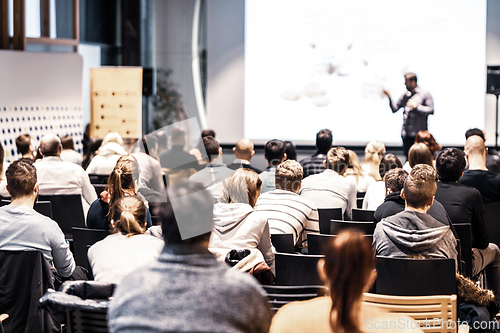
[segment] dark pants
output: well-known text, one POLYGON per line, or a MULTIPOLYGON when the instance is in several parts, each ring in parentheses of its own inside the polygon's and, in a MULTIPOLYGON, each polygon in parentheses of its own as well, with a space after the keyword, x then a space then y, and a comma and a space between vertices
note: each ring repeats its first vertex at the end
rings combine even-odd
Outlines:
POLYGON ((405 136, 407 137, 402 137, 403 143, 404 154, 408 160, 408 154, 410 147, 414 144, 415 140, 415 137, 413 136, 405 136))
POLYGON ((59 290, 60 286, 66 281, 87 280, 89 280, 89 273, 87 269, 83 267, 79 266, 76 266, 71 276, 67 277, 61 277, 54 273, 54 286, 56 290, 59 290))

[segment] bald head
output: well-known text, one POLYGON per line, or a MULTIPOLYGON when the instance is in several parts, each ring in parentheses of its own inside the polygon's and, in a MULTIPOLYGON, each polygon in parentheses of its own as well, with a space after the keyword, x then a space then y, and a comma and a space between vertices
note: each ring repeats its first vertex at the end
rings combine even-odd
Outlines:
POLYGON ((254 145, 252 141, 248 139, 244 138, 243 138, 239 140, 238 141, 233 149, 233 152, 237 158, 247 160, 249 161, 254 154, 254 145))
POLYGON ((485 155, 486 153, 485 141, 479 136, 478 135, 474 135, 469 137, 466 141, 465 146, 465 150, 468 155, 475 155, 473 154, 485 155))
POLYGON ((50 156, 59 156, 61 152, 62 148, 61 141, 59 137, 53 134, 45 134, 47 135, 43 136, 40 142, 39 149, 40 153, 45 157, 50 156))

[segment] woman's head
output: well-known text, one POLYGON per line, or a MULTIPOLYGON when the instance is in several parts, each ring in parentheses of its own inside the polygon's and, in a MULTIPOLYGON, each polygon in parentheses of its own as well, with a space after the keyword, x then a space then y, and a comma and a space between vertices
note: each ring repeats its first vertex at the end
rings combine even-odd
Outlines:
POLYGON ((118 199, 114 206, 114 209, 111 224, 114 232, 119 232, 127 236, 130 236, 144 233, 146 229, 146 208, 143 202, 135 196, 126 196, 118 199))
POLYGON ((349 156, 348 168, 353 170, 353 174, 357 176, 362 174, 363 172, 359 159, 354 151, 350 150, 348 150, 349 156))
POLYGON ((378 141, 370 141, 365 148, 365 157, 364 162, 372 162, 378 164, 385 154, 386 151, 385 146, 382 142, 378 141))
POLYGON ((412 169, 415 165, 420 164, 426 164, 432 167, 433 167, 433 157, 431 152, 427 146, 423 143, 415 143, 410 147, 408 155, 408 161, 412 169))
POLYGON ((431 152, 433 156, 439 151, 442 149, 442 146, 438 144, 432 135, 429 131, 425 130, 426 131, 419 131, 416 136, 415 139, 415 143, 423 143, 428 147, 431 152))
POLYGON ((122 146, 123 146, 124 143, 122 137, 116 132, 109 132, 105 137, 103 141, 102 142, 102 146, 103 146, 110 142, 114 142, 122 146))
POLYGON ((381 178, 383 179, 386 173, 387 172, 393 169, 400 168, 402 168, 402 164, 400 160, 396 155, 392 154, 388 154, 384 156, 380 162, 379 167, 379 173, 381 178))
POLYGON ((114 203, 125 194, 126 190, 130 190, 135 194, 140 184, 140 169, 137 160, 131 155, 123 155, 118 160, 108 179, 107 189, 110 194, 110 213, 113 209, 114 203))
POLYGON ((219 198, 219 202, 228 203, 247 203, 254 207, 261 190, 262 182, 257 173, 252 170, 243 168, 239 168, 229 177, 225 180, 223 191, 219 198))

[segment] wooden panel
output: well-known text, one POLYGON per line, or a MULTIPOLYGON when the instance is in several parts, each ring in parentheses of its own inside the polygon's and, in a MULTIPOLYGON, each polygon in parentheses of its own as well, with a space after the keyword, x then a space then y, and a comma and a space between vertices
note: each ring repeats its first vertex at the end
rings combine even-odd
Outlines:
POLYGON ((25 0, 14 0, 14 27, 13 46, 14 50, 26 50, 25 25, 25 0))
POLYGON ((9 49, 10 47, 9 39, 8 24, 8 0, 0 0, 0 49, 9 49))
POLYGON ((41 32, 41 36, 44 37, 50 37, 50 0, 40 0, 40 12, 41 32))
POLYGON ((33 38, 29 37, 25 39, 27 40, 26 41, 30 43, 50 44, 57 45, 66 45, 75 46, 75 48, 78 44, 78 41, 73 39, 66 39, 64 38, 52 39, 48 37, 33 38))

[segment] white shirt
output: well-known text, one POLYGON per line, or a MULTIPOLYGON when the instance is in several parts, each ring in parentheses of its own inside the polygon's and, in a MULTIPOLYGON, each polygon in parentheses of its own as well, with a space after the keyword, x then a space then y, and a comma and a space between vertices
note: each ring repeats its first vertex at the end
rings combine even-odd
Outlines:
POLYGON ((147 184, 149 188, 161 193, 165 193, 165 190, 162 175, 162 171, 160 163, 156 160, 150 156, 141 152, 131 154, 136 158, 139 165, 141 172, 141 179, 147 184))
POLYGON ((98 151, 96 156, 92 159, 86 170, 90 174, 109 175, 113 170, 119 158, 123 155, 127 154, 123 147, 118 144, 114 142, 110 142, 105 145, 100 147, 98 151))
POLYGON ((82 164, 83 159, 82 155, 75 151, 76 150, 69 149, 66 149, 62 150, 60 157, 65 161, 71 162, 81 166, 82 164))
POLYGON ((369 186, 364 197, 362 209, 369 210, 375 210, 384 202, 385 196, 385 181, 377 181, 369 186))

